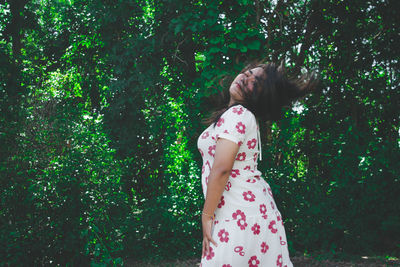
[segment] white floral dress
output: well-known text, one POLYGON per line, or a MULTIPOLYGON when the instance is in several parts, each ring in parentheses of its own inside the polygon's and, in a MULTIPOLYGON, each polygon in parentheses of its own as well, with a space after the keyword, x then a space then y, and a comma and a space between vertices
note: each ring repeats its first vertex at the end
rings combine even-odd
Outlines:
POLYGON ((239 144, 239 149, 230 175, 219 203, 215 212, 215 219, 212 229, 212 238, 218 243, 217 247, 210 241, 210 253, 201 259, 200 267, 244 267, 269 266, 289 267, 293 266, 289 256, 288 247, 282 217, 275 203, 270 186, 261 176, 261 172, 257 168, 257 160, 261 145, 258 141, 260 136, 258 124, 254 115, 250 110, 239 104, 229 108, 221 117, 214 128, 212 123, 199 137, 197 144, 203 160, 201 181, 204 197, 206 198, 208 179, 213 163, 217 138, 225 138, 239 144))

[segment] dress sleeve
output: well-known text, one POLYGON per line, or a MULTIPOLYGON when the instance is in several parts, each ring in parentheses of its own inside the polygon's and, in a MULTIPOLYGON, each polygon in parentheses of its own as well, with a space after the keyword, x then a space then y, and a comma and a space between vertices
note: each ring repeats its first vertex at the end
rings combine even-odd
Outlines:
POLYGON ((216 139, 220 138, 224 138, 230 140, 239 145, 244 142, 246 135, 256 123, 254 114, 246 108, 241 105, 237 105, 230 108, 222 114, 222 115, 215 126, 216 139))

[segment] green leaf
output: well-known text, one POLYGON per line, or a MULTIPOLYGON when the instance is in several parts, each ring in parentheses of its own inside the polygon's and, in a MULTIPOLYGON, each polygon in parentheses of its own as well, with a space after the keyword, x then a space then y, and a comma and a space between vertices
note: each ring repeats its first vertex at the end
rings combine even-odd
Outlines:
POLYGON ((256 40, 248 44, 247 48, 253 50, 259 50, 261 45, 260 41, 258 40, 256 40))
POLYGON ((216 53, 221 51, 221 49, 217 47, 212 47, 209 51, 209 53, 216 53))
POLYGON ((237 33, 236 36, 236 38, 240 40, 244 40, 248 35, 247 33, 237 33))
POLYGON ((221 43, 225 40, 224 39, 220 37, 218 37, 210 39, 210 43, 212 44, 216 44, 221 43))
POLYGON ((232 43, 227 46, 230 48, 237 49, 238 47, 236 43, 232 43))
POLYGON ((174 30, 174 33, 175 35, 182 30, 183 26, 183 24, 177 24, 174 30))

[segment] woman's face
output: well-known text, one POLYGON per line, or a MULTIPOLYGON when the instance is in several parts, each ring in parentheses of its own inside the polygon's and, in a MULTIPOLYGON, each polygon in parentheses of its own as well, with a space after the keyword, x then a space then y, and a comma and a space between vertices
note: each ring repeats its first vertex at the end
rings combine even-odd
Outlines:
POLYGON ((234 80, 231 85, 229 89, 230 95, 230 104, 234 103, 237 100, 243 100, 241 93, 243 91, 247 92, 248 91, 253 91, 256 86, 257 85, 254 83, 259 83, 264 72, 262 68, 260 67, 256 67, 238 75, 234 80))

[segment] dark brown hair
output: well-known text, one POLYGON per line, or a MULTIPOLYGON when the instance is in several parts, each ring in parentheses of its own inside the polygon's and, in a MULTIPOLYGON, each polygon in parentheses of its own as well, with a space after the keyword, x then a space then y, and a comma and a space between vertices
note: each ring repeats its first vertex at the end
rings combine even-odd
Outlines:
MULTIPOLYGON (((214 126, 224 112, 234 105, 241 104, 253 113, 260 122, 274 121, 278 121, 282 118, 283 112, 283 108, 290 108, 294 102, 302 98, 316 89, 319 84, 319 80, 315 71, 304 73, 298 78, 292 77, 288 74, 284 64, 284 59, 278 65, 272 62, 264 64, 258 61, 250 63, 243 68, 240 73, 243 73, 250 69, 258 67, 263 68, 264 72, 261 78, 256 81, 253 90, 241 90, 243 101, 237 101, 231 105, 228 105, 230 97, 229 90, 224 90, 219 96, 219 108, 201 123, 208 125, 214 122, 214 126)), ((220 84, 222 87, 223 80, 231 76, 227 76, 220 80, 220 84)))

